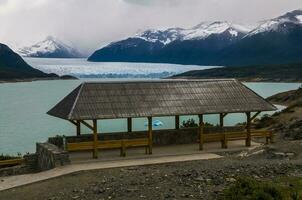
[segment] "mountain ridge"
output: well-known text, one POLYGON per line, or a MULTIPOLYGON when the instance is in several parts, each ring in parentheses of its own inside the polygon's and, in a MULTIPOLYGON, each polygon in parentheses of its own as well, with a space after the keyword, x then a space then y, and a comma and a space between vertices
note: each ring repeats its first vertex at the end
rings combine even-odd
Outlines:
POLYGON ((279 64, 302 62, 302 47, 300 47, 302 42, 302 10, 296 10, 266 21, 252 29, 246 26, 231 23, 223 21, 219 22, 207 22, 201 23, 189 29, 177 28, 171 28, 163 30, 147 30, 132 37, 119 41, 110 43, 109 45, 95 51, 92 55, 88 57, 88 61, 99 62, 144 62, 186 64, 207 65, 236 65, 240 66, 258 64, 279 64))
POLYGON ((48 36, 43 40, 34 44, 34 45, 21 48, 20 47, 17 51, 21 56, 26 57, 32 57, 51 58, 81 58, 85 57, 83 54, 76 49, 64 43, 58 39, 54 37, 50 36, 48 36))
POLYGON ((41 80, 50 79, 73 79, 73 77, 69 76, 65 76, 59 77, 58 75, 54 74, 48 74, 41 71, 32 67, 23 60, 23 58, 7 46, 7 45, 0 43, 0 82, 15 81, 19 81, 38 80, 43 79, 41 80))

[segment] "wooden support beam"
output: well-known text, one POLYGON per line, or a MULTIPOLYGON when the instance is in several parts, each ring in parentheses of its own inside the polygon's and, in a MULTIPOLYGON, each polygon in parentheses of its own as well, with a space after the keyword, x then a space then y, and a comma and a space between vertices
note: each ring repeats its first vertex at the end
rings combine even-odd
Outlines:
POLYGON ((98 145, 98 141, 97 126, 97 121, 95 118, 93 121, 93 158, 96 159, 98 158, 98 147, 97 149, 98 145))
POLYGON ((179 115, 176 115, 175 118, 175 129, 179 129, 180 127, 180 122, 179 124, 180 120, 179 115))
POLYGON ((152 135, 152 117, 148 117, 148 137, 149 147, 148 151, 149 149, 149 154, 152 154, 153 138, 152 135))
POLYGON ((70 122, 76 126, 77 126, 77 123, 76 122, 72 120, 67 120, 70 122))
POLYGON ((247 124, 246 129, 247 133, 246 146, 251 146, 251 112, 246 112, 247 120, 247 124))
POLYGON ((220 113, 220 127, 223 127, 224 125, 224 117, 229 113, 220 113))
POLYGON ((199 150, 203 150, 204 136, 203 131, 204 133, 204 128, 203 115, 202 114, 198 115, 199 117, 199 127, 198 131, 199 137, 199 150))
POLYGON ((127 118, 127 126, 128 132, 132 132, 132 118, 128 117, 130 118, 127 118))
POLYGON ((76 130, 77 136, 80 136, 81 134, 81 125, 80 121, 76 121, 76 130))
POLYGON ((88 128, 93 131, 94 129, 94 127, 87 122, 83 120, 80 120, 80 122, 88 128))
POLYGON ((251 122, 262 112, 260 111, 259 111, 255 113, 251 118, 251 122))

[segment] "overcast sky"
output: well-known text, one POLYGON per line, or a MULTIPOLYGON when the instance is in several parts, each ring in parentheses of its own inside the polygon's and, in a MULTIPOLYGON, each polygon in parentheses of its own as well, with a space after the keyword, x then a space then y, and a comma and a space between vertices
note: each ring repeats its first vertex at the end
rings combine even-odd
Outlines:
POLYGON ((11 46, 20 46, 32 44, 40 40, 43 40, 46 36, 51 35, 59 39, 88 52, 92 51, 108 43, 128 36, 134 34, 138 31, 150 28, 181 27, 191 27, 203 21, 224 20, 230 21, 236 23, 250 23, 254 24, 259 21, 275 17, 289 11, 302 8, 302 0, 0 0, 0 43, 5 43, 11 46))

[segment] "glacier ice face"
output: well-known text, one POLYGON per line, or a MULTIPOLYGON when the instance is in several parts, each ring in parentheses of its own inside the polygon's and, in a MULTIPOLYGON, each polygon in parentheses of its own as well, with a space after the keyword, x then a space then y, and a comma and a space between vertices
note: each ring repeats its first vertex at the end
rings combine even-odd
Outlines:
POLYGON ((79 77, 90 77, 107 78, 105 77, 113 78, 117 78, 121 77, 126 78, 160 78, 187 71, 191 70, 206 69, 216 67, 214 66, 207 66, 185 65, 170 64, 148 63, 142 63, 108 62, 89 62, 84 59, 73 59, 51 58, 30 58, 26 57, 25 61, 35 68, 40 70, 46 73, 55 73, 59 75, 73 75, 79 77))

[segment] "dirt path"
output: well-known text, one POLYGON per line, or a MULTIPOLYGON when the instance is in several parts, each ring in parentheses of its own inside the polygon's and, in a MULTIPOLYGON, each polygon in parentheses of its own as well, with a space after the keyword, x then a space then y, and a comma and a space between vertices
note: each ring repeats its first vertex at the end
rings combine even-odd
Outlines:
POLYGON ((52 170, 42 172, 33 174, 28 174, 15 176, 5 177, 0 178, 0 191, 3 190, 36 182, 41 181, 60 176, 68 174, 79 171, 86 170, 101 169, 121 167, 135 166, 155 164, 164 163, 176 162, 185 161, 200 160, 220 158, 220 156, 216 154, 208 153, 201 153, 197 154, 186 155, 170 156, 165 156, 148 158, 132 159, 110 161, 92 162, 88 163, 74 164, 56 168, 52 170))
POLYGON ((89 200, 114 199, 126 200, 145 199, 215 199, 219 198, 224 188, 230 185, 240 176, 247 176, 261 180, 272 179, 287 176, 302 177, 302 163, 299 161, 290 161, 286 159, 281 160, 277 159, 270 160, 266 159, 244 159, 223 158, 219 159, 191 161, 142 166, 115 168, 78 172, 48 180, 0 192, 0 200, 12 199, 25 200, 41 200, 39 199, 60 200, 78 199, 89 200))

